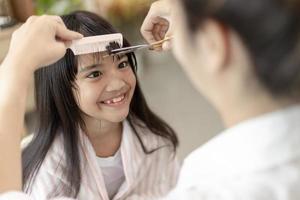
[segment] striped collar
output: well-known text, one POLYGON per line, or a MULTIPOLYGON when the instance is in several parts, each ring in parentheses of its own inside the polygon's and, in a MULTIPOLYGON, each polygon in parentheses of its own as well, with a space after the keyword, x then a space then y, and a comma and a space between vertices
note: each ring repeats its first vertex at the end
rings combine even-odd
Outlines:
MULTIPOLYGON (((129 192, 131 188, 134 188, 136 182, 135 180, 138 176, 142 163, 146 156, 133 130, 129 123, 125 120, 123 123, 123 127, 122 138, 120 149, 121 153, 125 176, 125 183, 121 187, 118 193, 116 194, 115 198, 119 198, 129 192)), ((81 146, 82 148, 81 155, 86 159, 87 163, 82 169, 88 167, 93 175, 97 188, 99 192, 103 199, 108 199, 107 191, 104 189, 105 185, 103 177, 100 169, 97 163, 97 157, 93 147, 87 136, 81 130, 80 134, 81 138, 81 146)), ((84 183, 90 185, 90 180, 88 179, 89 183, 84 183)))

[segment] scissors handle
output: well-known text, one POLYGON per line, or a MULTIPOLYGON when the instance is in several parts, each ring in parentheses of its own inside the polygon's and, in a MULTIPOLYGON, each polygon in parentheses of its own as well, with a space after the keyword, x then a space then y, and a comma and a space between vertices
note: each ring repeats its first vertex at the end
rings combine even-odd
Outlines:
POLYGON ((167 41, 171 40, 173 38, 171 37, 165 37, 165 38, 159 41, 151 43, 150 46, 154 48, 159 47, 161 47, 164 42, 167 41))

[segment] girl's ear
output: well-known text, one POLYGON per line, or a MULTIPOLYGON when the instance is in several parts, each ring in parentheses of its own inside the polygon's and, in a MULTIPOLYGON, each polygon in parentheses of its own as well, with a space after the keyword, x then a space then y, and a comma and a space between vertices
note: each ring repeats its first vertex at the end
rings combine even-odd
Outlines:
POLYGON ((212 19, 206 19, 203 23, 195 33, 195 39, 196 47, 198 51, 200 56, 202 60, 201 62, 208 72, 213 73, 217 73, 223 71, 228 61, 230 53, 230 49, 228 29, 222 24, 212 19))

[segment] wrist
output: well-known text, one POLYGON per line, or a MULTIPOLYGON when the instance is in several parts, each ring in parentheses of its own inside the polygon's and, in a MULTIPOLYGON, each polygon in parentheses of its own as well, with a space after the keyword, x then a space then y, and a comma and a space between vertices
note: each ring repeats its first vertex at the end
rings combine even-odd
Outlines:
MULTIPOLYGON (((14 60, 4 60, 4 61, 0 67, 0 81, 1 87, 0 85, 1 90, 7 90, 12 91, 8 93, 15 93, 14 91, 18 92, 21 94, 27 90, 32 80, 34 70, 29 69, 21 63, 14 60)), ((14 95, 18 95, 20 94, 16 94, 14 95)))
POLYGON ((36 68, 34 63, 28 60, 19 58, 18 56, 15 56, 8 54, 5 58, 1 65, 1 71, 6 74, 8 73, 14 76, 20 77, 18 76, 20 75, 23 77, 29 77, 34 74, 34 69, 36 68))

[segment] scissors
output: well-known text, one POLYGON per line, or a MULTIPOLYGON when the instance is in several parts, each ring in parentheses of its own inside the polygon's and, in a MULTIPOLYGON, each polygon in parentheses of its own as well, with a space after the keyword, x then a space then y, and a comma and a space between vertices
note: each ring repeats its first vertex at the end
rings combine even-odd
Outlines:
POLYGON ((138 45, 127 47, 120 48, 111 50, 109 51, 109 55, 106 56, 117 55, 121 55, 133 52, 140 49, 144 49, 147 48, 151 50, 162 47, 162 44, 166 41, 168 41, 172 39, 172 37, 165 37, 164 39, 150 44, 144 44, 138 45))

